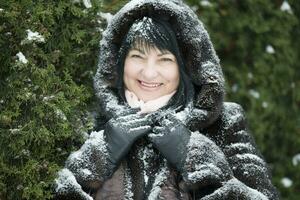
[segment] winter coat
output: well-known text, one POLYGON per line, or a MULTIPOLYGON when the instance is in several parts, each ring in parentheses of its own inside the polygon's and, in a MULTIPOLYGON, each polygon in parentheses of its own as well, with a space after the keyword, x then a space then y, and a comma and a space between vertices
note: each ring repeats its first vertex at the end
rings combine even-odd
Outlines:
POLYGON ((216 191, 221 194, 213 199, 278 199, 277 192, 272 184, 266 163, 257 149, 251 136, 246 127, 245 115, 241 107, 235 103, 224 102, 224 80, 219 61, 206 30, 201 22, 191 9, 180 1, 172 0, 133 0, 123 7, 112 19, 103 35, 100 45, 100 51, 98 71, 95 77, 95 87, 103 116, 102 122, 97 122, 104 125, 110 118, 118 116, 124 109, 124 105, 120 103, 117 94, 117 55, 124 35, 128 30, 135 19, 153 15, 161 17, 169 21, 173 27, 184 58, 187 71, 193 83, 195 90, 194 100, 181 111, 176 113, 176 117, 191 130, 191 137, 188 145, 187 156, 185 166, 185 173, 181 174, 169 165, 167 161, 153 145, 145 138, 140 139, 134 144, 129 153, 115 172, 109 177, 110 172, 107 166, 108 155, 104 135, 104 129, 92 132, 89 138, 80 149, 69 156, 64 169, 60 171, 56 183, 57 198, 74 199, 104 199, 112 200, 129 199, 175 199, 199 199, 216 191), (221 158, 226 158, 236 182, 229 183, 225 188, 220 186, 202 187, 204 183, 202 168, 199 168, 199 160, 208 158, 207 162, 215 159, 218 163, 219 155, 212 157, 209 151, 213 151, 217 148, 221 158), (225 197, 229 190, 233 194, 225 197))

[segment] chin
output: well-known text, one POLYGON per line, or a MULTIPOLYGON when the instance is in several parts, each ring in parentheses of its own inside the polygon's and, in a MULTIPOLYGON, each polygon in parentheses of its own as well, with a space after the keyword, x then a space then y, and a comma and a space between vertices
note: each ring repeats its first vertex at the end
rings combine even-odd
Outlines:
POLYGON ((152 96, 146 95, 141 95, 139 96, 138 97, 138 98, 145 102, 157 99, 158 98, 163 95, 158 96, 160 95, 150 95, 152 96))

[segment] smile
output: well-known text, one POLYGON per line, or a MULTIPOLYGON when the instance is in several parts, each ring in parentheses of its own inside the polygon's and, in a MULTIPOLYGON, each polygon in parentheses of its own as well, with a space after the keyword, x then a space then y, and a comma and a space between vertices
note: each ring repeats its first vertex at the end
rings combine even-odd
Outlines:
POLYGON ((156 88, 164 84, 162 83, 149 83, 138 80, 140 81, 138 81, 140 84, 141 85, 148 88, 156 88))

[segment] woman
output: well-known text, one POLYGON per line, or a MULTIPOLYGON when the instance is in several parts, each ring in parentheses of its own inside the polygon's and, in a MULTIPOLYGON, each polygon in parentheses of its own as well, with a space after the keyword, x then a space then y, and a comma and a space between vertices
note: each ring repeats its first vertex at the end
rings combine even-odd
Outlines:
POLYGON ((220 65, 207 33, 195 14, 186 5, 179 1, 168 1, 149 0, 145 1, 131 1, 116 14, 103 35, 98 71, 95 77, 95 87, 102 111, 97 130, 91 133, 90 137, 80 149, 69 156, 64 169, 60 171, 56 183, 57 198, 72 199, 192 199, 208 200, 223 199, 278 199, 276 191, 271 183, 266 164, 256 148, 251 136, 246 130, 244 114, 240 106, 234 103, 223 102, 224 88, 224 81, 220 65))

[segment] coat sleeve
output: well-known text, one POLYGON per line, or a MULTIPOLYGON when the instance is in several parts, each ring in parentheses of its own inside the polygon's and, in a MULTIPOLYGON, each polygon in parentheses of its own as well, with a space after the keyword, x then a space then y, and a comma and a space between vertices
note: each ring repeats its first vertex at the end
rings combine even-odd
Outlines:
POLYGON ((276 190, 271 181, 271 177, 267 165, 262 156, 256 147, 255 143, 252 137, 247 130, 245 116, 242 108, 238 104, 232 103, 224 103, 224 107, 220 123, 219 130, 216 130, 217 134, 215 136, 214 140, 224 153, 226 157, 235 178, 247 186, 260 192, 272 200, 274 199, 278 199, 278 195, 276 190))
POLYGON ((55 188, 57 199, 70 199, 71 196, 73 200, 74 199, 93 199, 86 192, 94 191, 100 188, 102 184, 112 173, 109 169, 108 163, 108 155, 106 146, 106 142, 104 140, 104 130, 97 132, 92 132, 90 136, 79 150, 72 153, 68 158, 65 165, 65 168, 60 171, 56 180, 56 188, 55 188))

